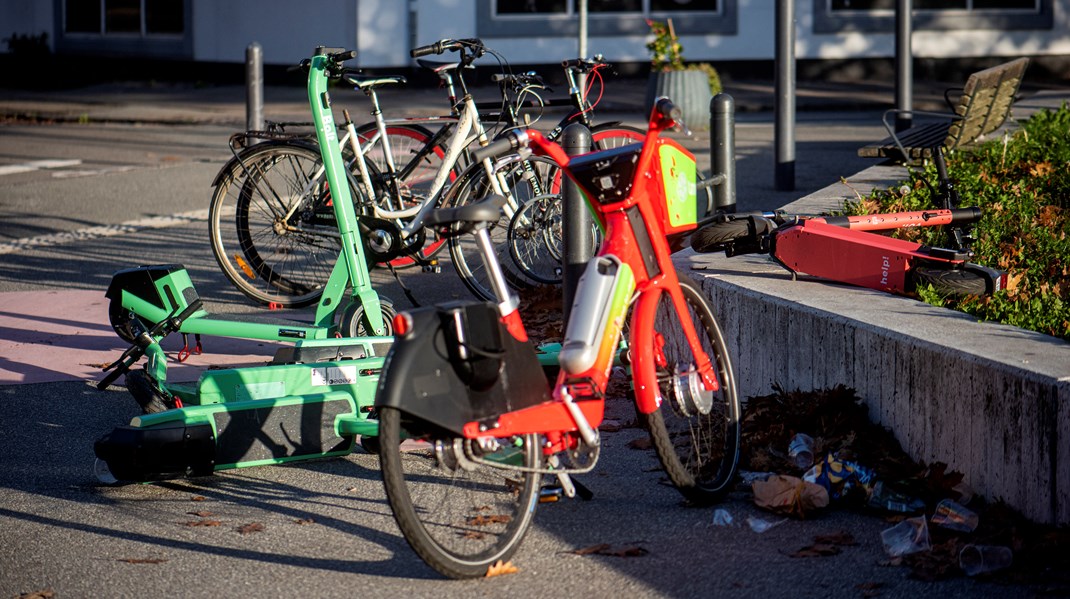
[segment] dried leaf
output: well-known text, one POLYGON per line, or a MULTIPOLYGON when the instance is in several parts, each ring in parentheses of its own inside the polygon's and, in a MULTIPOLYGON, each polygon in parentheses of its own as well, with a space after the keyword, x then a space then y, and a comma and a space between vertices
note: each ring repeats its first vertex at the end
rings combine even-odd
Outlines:
POLYGON ((488 578, 496 576, 517 573, 519 570, 509 562, 503 562, 500 560, 489 567, 485 576, 488 578))
POLYGON ((200 520, 185 522, 185 526, 190 527, 212 527, 221 525, 221 521, 208 519, 202 519, 200 520))
POLYGON ((610 544, 604 543, 575 550, 569 553, 577 555, 592 555, 592 554, 616 557, 639 557, 649 554, 648 550, 637 545, 625 546, 614 548, 610 544))
POLYGON ((168 560, 160 558, 121 558, 116 561, 133 564, 158 564, 167 562, 168 560))
POLYGON ((510 522, 512 518, 508 515, 502 514, 492 515, 481 515, 468 517, 466 520, 466 524, 473 526, 487 526, 495 524, 505 524, 510 522))
POLYGON ((643 436, 645 437, 640 437, 633 440, 628 443, 627 446, 632 449, 643 450, 647 450, 651 448, 652 444, 651 439, 647 436, 643 436))
POLYGON ((880 595, 879 589, 883 587, 885 583, 877 582, 869 582, 865 583, 855 584, 855 588, 861 591, 864 598, 871 598, 880 595))
POLYGON ((295 519, 294 521, 295 523, 300 525, 313 524, 314 520, 311 518, 306 518, 302 519, 295 519))
POLYGON ((260 523, 254 522, 252 523, 248 523, 238 527, 235 530, 243 535, 263 531, 266 527, 260 523))
POLYGON ((788 555, 791 557, 796 558, 805 557, 820 557, 836 555, 842 552, 839 546, 831 544, 815 543, 815 544, 802 548, 788 555))
POLYGON ((207 511, 196 511, 194 512, 187 512, 187 514, 196 516, 200 518, 209 518, 215 515, 214 513, 207 511))
POLYGON ((191 501, 195 501, 197 502, 204 501, 208 500, 203 496, 196 495, 191 497, 191 501))
POLYGON ((47 588, 42 590, 19 595, 17 599, 53 599, 55 595, 54 589, 47 588))
POLYGON ((818 535, 814 537, 814 543, 827 544, 842 546, 856 546, 859 544, 850 533, 843 531, 837 532, 825 535, 818 535))

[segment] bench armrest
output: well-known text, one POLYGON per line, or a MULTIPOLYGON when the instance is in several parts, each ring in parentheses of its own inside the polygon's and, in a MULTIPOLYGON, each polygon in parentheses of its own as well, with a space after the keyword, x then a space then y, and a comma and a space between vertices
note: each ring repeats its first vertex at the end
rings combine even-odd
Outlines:
POLYGON ((917 110, 889 109, 882 114, 882 123, 904 158, 909 156, 894 129, 889 122, 889 115, 914 115, 931 116, 951 120, 963 120, 962 116, 952 113, 947 113, 917 110))

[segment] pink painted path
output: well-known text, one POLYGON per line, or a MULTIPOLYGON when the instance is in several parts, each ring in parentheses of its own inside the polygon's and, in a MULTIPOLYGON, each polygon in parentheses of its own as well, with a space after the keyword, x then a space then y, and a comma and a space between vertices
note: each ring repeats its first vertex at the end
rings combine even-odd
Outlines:
MULTIPOLYGON (((128 346, 115 335, 108 321, 107 312, 108 302, 102 291, 75 290, 65 291, 0 292, 0 385, 80 380, 95 382, 103 378, 102 367, 114 361, 128 346)), ((210 365, 229 365, 269 361, 277 346, 268 342, 214 338, 202 338, 205 354, 191 357, 183 364, 173 360, 169 365, 168 378, 174 381, 193 381, 210 365)), ((164 347, 172 358, 182 346, 182 335, 173 334, 164 340, 164 347)))

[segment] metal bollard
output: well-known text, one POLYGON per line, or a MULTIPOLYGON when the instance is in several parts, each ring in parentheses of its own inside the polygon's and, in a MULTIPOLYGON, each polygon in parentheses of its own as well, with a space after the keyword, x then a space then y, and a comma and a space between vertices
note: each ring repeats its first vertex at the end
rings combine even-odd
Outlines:
POLYGON ((713 176, 724 177, 719 183, 708 189, 712 200, 712 212, 736 213, 736 178, 734 128, 734 98, 726 93, 719 93, 710 100, 710 128, 711 132, 710 145, 711 169, 713 176))
MULTIPOLYGON (((567 323, 571 307, 580 278, 588 261, 593 257, 592 246, 593 241, 592 228, 593 222, 586 206, 584 197, 578 187, 566 177, 562 177, 563 247, 563 321, 567 323)), ((592 145, 591 131, 581 123, 573 123, 564 128, 561 145, 568 155, 573 156, 590 152, 592 145)))
POLYGON ((263 106, 263 70, 262 49, 259 43, 253 42, 246 49, 246 129, 259 131, 264 129, 263 106))

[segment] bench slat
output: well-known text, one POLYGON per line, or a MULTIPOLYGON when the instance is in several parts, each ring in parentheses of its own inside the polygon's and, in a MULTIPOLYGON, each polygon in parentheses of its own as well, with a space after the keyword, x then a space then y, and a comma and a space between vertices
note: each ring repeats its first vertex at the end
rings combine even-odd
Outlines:
POLYGON ((884 158, 913 161, 929 158, 937 146, 952 149, 972 144, 983 136, 1000 128, 1008 117, 1029 59, 1020 58, 1015 60, 971 74, 954 109, 954 113, 949 113, 947 122, 926 124, 914 126, 876 143, 858 149, 859 157, 884 158), (907 152, 908 157, 904 157, 895 142, 896 137, 907 152))

